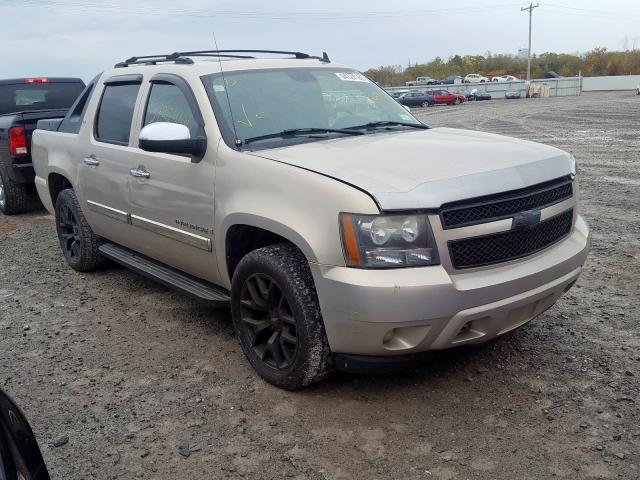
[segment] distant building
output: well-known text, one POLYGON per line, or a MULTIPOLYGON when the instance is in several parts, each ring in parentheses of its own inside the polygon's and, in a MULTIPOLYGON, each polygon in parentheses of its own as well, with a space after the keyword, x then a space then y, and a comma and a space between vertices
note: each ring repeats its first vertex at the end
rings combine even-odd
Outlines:
POLYGON ((527 48, 519 48, 518 50, 517 57, 523 59, 524 59, 528 58, 529 54, 529 49, 527 48))

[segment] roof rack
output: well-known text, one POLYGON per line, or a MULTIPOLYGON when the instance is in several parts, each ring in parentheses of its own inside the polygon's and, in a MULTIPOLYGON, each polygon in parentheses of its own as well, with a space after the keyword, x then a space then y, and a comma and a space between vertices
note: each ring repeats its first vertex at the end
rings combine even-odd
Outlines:
POLYGON ((172 62, 178 64, 194 64, 193 60, 188 57, 210 57, 223 58, 246 59, 253 59, 257 57, 250 55, 244 55, 258 53, 284 55, 290 55, 297 59, 316 59, 329 64, 330 60, 326 52, 323 52, 322 57, 310 55, 302 52, 288 51, 260 50, 203 50, 201 51, 175 52, 167 55, 153 55, 132 57, 122 62, 118 63, 113 67, 118 68, 127 67, 131 65, 155 65, 162 62, 172 62))

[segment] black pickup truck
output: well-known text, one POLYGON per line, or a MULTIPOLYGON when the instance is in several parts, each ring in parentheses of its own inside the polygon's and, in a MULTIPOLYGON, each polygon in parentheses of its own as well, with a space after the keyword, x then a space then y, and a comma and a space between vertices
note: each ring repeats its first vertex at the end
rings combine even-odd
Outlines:
POLYGON ((77 78, 24 78, 21 79, 0 80, 0 211, 7 215, 24 212, 39 204, 33 183, 34 173, 31 158, 31 137, 39 119, 63 118, 85 86, 84 82, 77 78))

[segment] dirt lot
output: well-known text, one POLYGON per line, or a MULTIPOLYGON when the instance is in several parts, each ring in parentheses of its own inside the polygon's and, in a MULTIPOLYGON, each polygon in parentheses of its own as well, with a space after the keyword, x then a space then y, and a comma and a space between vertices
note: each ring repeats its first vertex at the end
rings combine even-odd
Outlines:
POLYGON ((416 111, 429 125, 478 129, 548 143, 572 152, 579 159, 582 210, 594 232, 591 256, 579 283, 550 311, 511 335, 478 349, 435 355, 418 370, 387 376, 340 375, 300 393, 287 393, 265 384, 251 371, 233 336, 229 313, 213 311, 117 266, 94 274, 80 275, 67 268, 57 246, 52 219, 43 212, 17 217, 0 217, 0 385, 23 407, 39 438, 54 479, 127 478, 172 479, 200 478, 301 479, 453 479, 640 478, 640 299, 640 98, 630 93, 608 93, 571 98, 481 102, 416 111), (65 434, 70 440, 56 449, 46 443, 65 434), (182 444, 196 448, 186 459, 177 450, 182 444))

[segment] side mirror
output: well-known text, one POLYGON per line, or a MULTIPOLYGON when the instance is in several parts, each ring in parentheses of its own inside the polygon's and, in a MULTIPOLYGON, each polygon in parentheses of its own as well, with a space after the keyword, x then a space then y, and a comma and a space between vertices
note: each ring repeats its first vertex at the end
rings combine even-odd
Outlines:
POLYGON ((5 393, 0 390, 0 479, 11 479, 50 480, 48 472, 36 439, 26 419, 15 403, 5 394, 5 393))
POLYGON ((189 128, 181 124, 165 122, 155 122, 146 126, 141 130, 139 138, 139 145, 142 150, 153 152, 183 155, 190 155, 194 157, 194 161, 200 161, 206 150, 206 137, 202 136, 201 137, 191 138, 189 128))

